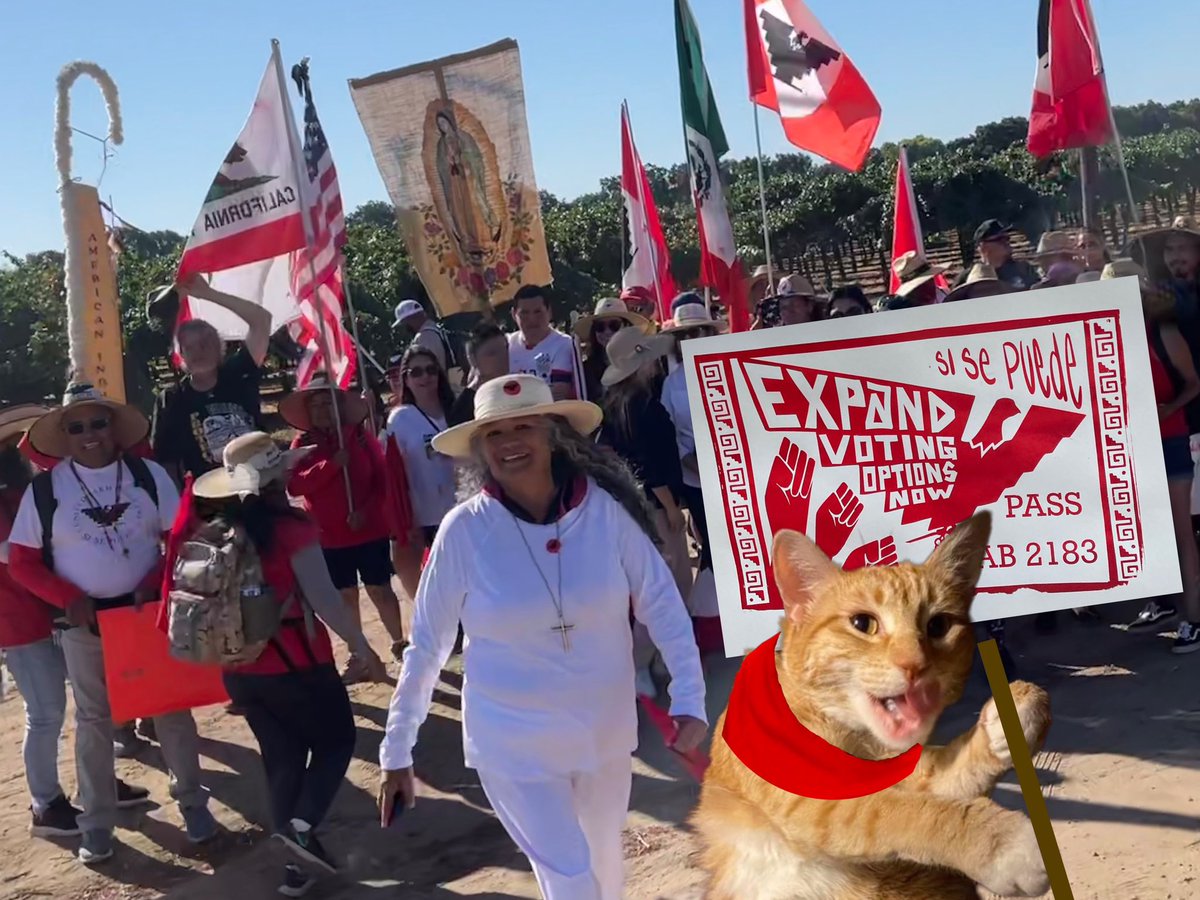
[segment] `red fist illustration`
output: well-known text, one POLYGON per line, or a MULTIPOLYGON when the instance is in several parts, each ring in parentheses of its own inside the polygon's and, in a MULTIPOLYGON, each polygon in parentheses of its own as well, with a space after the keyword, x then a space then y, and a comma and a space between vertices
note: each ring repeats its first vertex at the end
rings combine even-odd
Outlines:
POLYGON ((832 558, 842 550, 863 513, 864 507, 848 484, 843 482, 834 493, 829 496, 819 509, 816 517, 815 540, 822 551, 832 558))
POLYGON ((784 438, 768 478, 766 493, 766 510, 770 529, 773 534, 783 530, 791 530, 806 533, 808 524, 811 493, 815 462, 806 452, 801 450, 790 439, 784 438))
POLYGON ((864 567, 873 566, 892 566, 898 564, 898 556, 895 542, 892 535, 882 539, 865 544, 850 553, 843 565, 844 571, 850 571, 864 567))

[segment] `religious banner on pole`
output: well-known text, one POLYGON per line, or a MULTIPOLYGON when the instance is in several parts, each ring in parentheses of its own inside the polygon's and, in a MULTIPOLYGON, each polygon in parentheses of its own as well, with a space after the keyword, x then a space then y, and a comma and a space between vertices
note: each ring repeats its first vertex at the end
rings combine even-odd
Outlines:
POLYGON ((1000 297, 685 342, 685 364, 714 559, 726 655, 740 656, 778 632, 782 604, 772 571, 773 536, 785 529, 804 532, 845 569, 923 560, 952 528, 983 508, 991 511, 994 527, 972 616, 978 621, 1176 593, 1181 583, 1174 541, 1146 538, 1174 533, 1155 404, 1133 401, 1154 395, 1138 282, 1131 278, 1052 289, 1040 294, 1036 310, 1025 310, 1000 297))
POLYGON ((483 312, 508 301, 525 284, 545 285, 553 281, 544 236, 527 123, 519 50, 516 41, 506 40, 477 50, 350 81, 350 91, 396 213, 413 265, 441 317, 464 312, 483 312))

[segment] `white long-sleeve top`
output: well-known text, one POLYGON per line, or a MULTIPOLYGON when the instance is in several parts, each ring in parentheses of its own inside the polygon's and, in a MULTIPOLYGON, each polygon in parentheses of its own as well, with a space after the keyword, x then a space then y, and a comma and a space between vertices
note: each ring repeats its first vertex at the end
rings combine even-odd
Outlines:
POLYGON ((391 701, 379 760, 384 771, 410 767, 419 728, 427 716, 436 682, 452 651, 460 619, 465 633, 462 716, 466 765, 524 781, 593 770, 637 748, 637 718, 629 609, 647 627, 672 676, 670 714, 691 716, 707 722, 703 674, 688 612, 662 555, 623 507, 608 493, 589 480, 583 500, 559 519, 559 527, 518 521, 500 500, 483 492, 455 508, 443 521, 418 589, 411 644, 405 653, 402 674, 391 701), (555 607, 531 555, 556 593, 561 559, 563 617, 570 626, 570 650, 563 649, 555 607), (562 543, 558 555, 548 549, 558 534, 562 543))
MULTIPOLYGON (((667 411, 675 427, 677 449, 681 460, 696 452, 696 448, 684 366, 679 365, 665 378, 661 391, 661 403, 667 411)), ((686 466, 682 470, 683 481, 686 486, 697 488, 701 487, 700 479, 686 466)))

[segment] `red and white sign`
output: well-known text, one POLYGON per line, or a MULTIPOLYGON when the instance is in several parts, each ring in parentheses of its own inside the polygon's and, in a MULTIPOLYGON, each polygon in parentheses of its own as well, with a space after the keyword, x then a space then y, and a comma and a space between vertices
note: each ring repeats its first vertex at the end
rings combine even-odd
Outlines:
POLYGON ((943 535, 981 508, 993 511, 993 536, 973 612, 977 621, 1175 593, 1181 584, 1173 540, 1146 541, 1146 534, 1173 534, 1156 406, 1130 399, 1153 397, 1145 328, 1136 280, 1124 279, 1039 291, 1036 306, 1001 297, 689 341, 683 345, 727 656, 740 656, 777 632, 782 605, 771 570, 772 535, 785 528, 805 532, 844 568, 924 560, 943 535))

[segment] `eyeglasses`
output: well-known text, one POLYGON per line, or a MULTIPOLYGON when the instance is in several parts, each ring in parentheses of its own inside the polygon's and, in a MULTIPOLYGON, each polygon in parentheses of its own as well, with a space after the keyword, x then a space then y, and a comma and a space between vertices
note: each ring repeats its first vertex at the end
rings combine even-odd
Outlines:
POLYGON ((434 365, 426 366, 414 366, 407 369, 405 373, 411 377, 418 378, 426 376, 435 377, 439 374, 440 370, 438 366, 434 365))
POLYGON ((853 307, 853 308, 842 310, 835 310, 831 312, 830 317, 832 319, 846 317, 863 315, 867 311, 859 307, 853 307))
POLYGON ((75 421, 66 425, 66 430, 69 435, 76 436, 83 435, 86 431, 95 432, 99 432, 107 430, 110 425, 110 419, 106 417, 99 417, 86 422, 80 421, 75 421))
POLYGON ((609 332, 616 333, 624 328, 627 323, 620 319, 612 319, 610 320, 603 320, 599 321, 594 324, 594 329, 596 333, 609 332))

